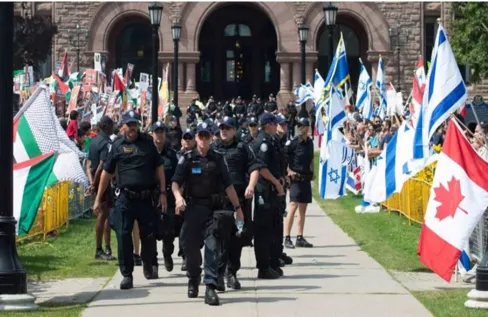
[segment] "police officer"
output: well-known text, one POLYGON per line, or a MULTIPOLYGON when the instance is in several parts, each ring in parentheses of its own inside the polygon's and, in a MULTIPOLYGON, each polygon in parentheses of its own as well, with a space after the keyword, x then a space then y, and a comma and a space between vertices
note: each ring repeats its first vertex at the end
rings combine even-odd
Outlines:
POLYGON ((276 133, 277 127, 277 119, 273 114, 265 112, 260 118, 261 130, 257 137, 252 144, 253 151, 261 164, 268 168, 261 169, 259 180, 255 190, 254 225, 255 230, 254 247, 258 271, 258 278, 267 279, 274 279, 278 278, 282 272, 279 266, 279 260, 280 254, 277 253, 278 248, 273 247, 274 238, 279 229, 276 225, 280 216, 278 210, 279 200, 278 196, 284 196, 283 188, 279 181, 281 174, 280 160, 279 156, 278 147, 273 137, 276 133))
POLYGON ((276 102, 276 101, 273 94, 271 94, 270 93, 268 102, 266 102, 264 106, 264 110, 267 112, 273 113, 277 112, 278 108, 276 102))
POLYGON ((254 117, 250 117, 248 118, 247 119, 247 125, 248 133, 246 133, 242 138, 241 136, 241 140, 249 145, 254 141, 257 136, 259 131, 258 124, 258 120, 254 117))
MULTIPOLYGON (((167 212, 162 214, 162 221, 165 225, 164 231, 161 238, 163 242, 163 247, 162 251, 164 260, 165 269, 170 273, 173 269, 173 262, 172 255, 174 251, 174 243, 175 237, 179 236, 182 223, 182 217, 175 215, 175 201, 174 196, 171 190, 171 186, 170 182, 167 182, 165 190, 166 190, 167 200, 167 212)), ((167 128, 165 124, 160 122, 155 122, 152 126, 152 136, 157 150, 163 161, 165 177, 169 180, 173 177, 178 161, 176 152, 167 145, 166 140, 166 134, 167 128)), ((158 266, 157 257, 155 255, 153 263, 154 266, 158 266)))
POLYGON ((220 243, 217 238, 222 233, 221 229, 225 228, 216 219, 214 211, 222 208, 224 190, 236 213, 236 221, 243 221, 243 213, 236 193, 231 181, 225 160, 222 155, 210 149, 212 133, 207 123, 200 123, 197 127, 197 133, 196 137, 197 147, 180 158, 172 182, 172 190, 176 200, 176 213, 181 213, 184 209, 184 220, 180 235, 183 249, 186 259, 188 282, 188 298, 198 298, 198 288, 200 280, 202 258, 200 250, 203 241, 205 245, 204 272, 204 282, 207 286, 205 296, 205 303, 211 305, 219 305, 219 299, 216 291, 218 272, 218 256, 220 252, 220 243), (181 191, 184 186, 184 197, 181 191))
POLYGON ((194 137, 194 131, 190 128, 186 128, 183 134, 181 142, 181 146, 180 151, 176 152, 178 161, 180 157, 184 155, 185 152, 190 151, 194 149, 196 145, 194 137))
MULTIPOLYGON (((227 273, 227 286, 232 289, 240 289, 241 285, 237 278, 237 272, 241 266, 240 260, 243 244, 250 241, 252 214, 252 198, 254 194, 254 190, 259 176, 259 170, 260 166, 253 153, 247 144, 241 142, 236 139, 235 119, 229 117, 225 117, 220 124, 221 139, 215 142, 212 148, 217 152, 223 155, 227 163, 231 181, 239 198, 240 204, 243 208, 244 220, 246 224, 246 231, 242 238, 237 237, 238 227, 234 226, 229 241, 223 241, 223 248, 220 260, 219 269, 219 277, 217 286, 217 290, 221 291, 225 291, 224 274, 227 273), (244 239, 248 239, 245 243, 244 239)), ((224 209, 232 209, 231 205, 227 204, 224 209)))
POLYGON ((254 94, 251 101, 248 105, 247 110, 247 116, 256 116, 259 104, 257 102, 257 96, 255 95, 254 94))
MULTIPOLYGON (((109 148, 111 145, 110 135, 112 135, 114 127, 114 122, 107 116, 105 116, 100 119, 99 124, 100 131, 90 144, 86 168, 88 177, 90 184, 90 192, 96 192, 103 169, 103 164, 107 159, 109 148)), ((100 212, 96 214, 97 218, 95 230, 96 240, 96 250, 95 259, 109 260, 113 260, 111 246, 110 248, 111 236, 111 230, 107 220, 110 208, 112 207, 112 200, 113 200, 111 187, 104 192, 100 212), (102 249, 102 237, 105 241, 105 250, 102 249)))
POLYGON ((288 116, 289 114, 288 120, 290 135, 290 137, 294 138, 295 136, 295 129, 296 125, 297 117, 298 112, 297 111, 296 106, 293 100, 290 100, 287 106, 288 108, 288 116))
POLYGON ((243 102, 241 97, 240 96, 236 99, 236 103, 234 108, 234 112, 237 118, 241 118, 245 116, 247 108, 245 104, 243 102))
POLYGON ((241 117, 238 121, 238 127, 236 133, 236 138, 237 140, 241 140, 249 133, 249 129, 247 127, 247 120, 245 117, 241 117))
POLYGON ((177 151, 180 149, 180 145, 182 136, 182 131, 181 127, 177 124, 177 120, 175 116, 171 116, 169 122, 169 127, 167 132, 167 136, 170 147, 174 150, 177 151))
POLYGON ((298 221, 298 233, 296 243, 296 247, 314 247, 303 236, 303 234, 307 205, 312 202, 311 182, 314 177, 314 147, 313 142, 308 135, 310 123, 307 118, 300 118, 297 123, 299 135, 292 140, 287 142, 286 149, 286 153, 288 164, 288 174, 292 181, 290 189, 290 196, 289 211, 285 223, 285 247, 290 248, 295 248, 291 240, 290 235, 295 213, 298 207, 299 212, 298 221))
POLYGON ((118 254, 119 266, 123 279, 120 285, 120 289, 131 289, 133 285, 132 271, 134 266, 132 232, 134 221, 137 220, 139 226, 142 245, 143 272, 146 279, 152 279, 157 276, 157 267, 153 267, 152 262, 156 252, 155 226, 156 216, 154 205, 154 197, 158 196, 158 204, 165 213, 167 205, 165 177, 162 161, 150 136, 139 132, 140 127, 137 114, 133 111, 128 111, 122 116, 127 128, 126 134, 115 139, 109 152, 107 161, 105 162, 97 195, 93 210, 100 213, 103 194, 109 184, 111 177, 116 173, 117 185, 116 195, 118 196, 113 210, 109 218, 110 223, 115 230, 118 244, 118 254), (161 191, 157 191, 158 184, 161 191))

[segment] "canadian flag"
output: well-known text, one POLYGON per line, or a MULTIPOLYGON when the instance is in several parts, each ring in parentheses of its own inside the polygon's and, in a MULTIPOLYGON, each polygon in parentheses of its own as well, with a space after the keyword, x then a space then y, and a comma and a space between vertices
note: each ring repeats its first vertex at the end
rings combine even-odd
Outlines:
POLYGON ((422 91, 423 91, 426 83, 426 77, 424 65, 422 57, 420 55, 416 65, 415 76, 416 79, 422 91))
POLYGON ((488 179, 485 174, 488 169, 488 162, 484 161, 475 151, 465 137, 457 123, 451 119, 449 124, 444 144, 439 157, 424 221, 421 231, 418 252, 421 261, 446 281, 450 282, 454 270, 463 249, 467 245, 469 237, 481 218, 488 204, 488 179))

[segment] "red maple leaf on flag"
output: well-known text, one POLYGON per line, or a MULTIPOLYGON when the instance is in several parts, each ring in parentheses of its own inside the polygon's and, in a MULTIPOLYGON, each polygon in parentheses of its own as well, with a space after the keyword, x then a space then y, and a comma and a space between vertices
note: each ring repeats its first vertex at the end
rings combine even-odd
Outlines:
POLYGON ((459 206, 465 197, 461 192, 461 188, 460 181, 452 177, 450 181, 448 181, 446 189, 441 183, 438 187, 434 188, 435 198, 441 205, 437 207, 436 217, 441 221, 450 216, 452 219, 458 209, 462 211, 466 214, 469 213, 463 209, 459 206))

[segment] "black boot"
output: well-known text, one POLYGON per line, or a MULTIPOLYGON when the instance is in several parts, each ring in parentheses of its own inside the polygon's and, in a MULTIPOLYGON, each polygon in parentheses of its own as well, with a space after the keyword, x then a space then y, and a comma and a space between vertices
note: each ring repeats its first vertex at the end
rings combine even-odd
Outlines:
POLYGON ((280 267, 272 267, 274 268, 270 268, 277 273, 280 277, 283 276, 284 272, 283 271, 280 267))
POLYGON ((134 266, 142 266, 142 260, 140 256, 141 255, 138 255, 134 254, 133 256, 134 262, 134 266))
POLYGON ((199 293, 199 286, 200 280, 198 279, 190 279, 188 283, 188 298, 197 298, 199 293))
POLYGON ((132 277, 124 277, 120 284, 120 288, 121 290, 125 290, 132 289, 133 287, 133 281, 132 277))
POLYGON ((288 256, 286 253, 282 253, 280 257, 280 259, 282 259, 285 263, 286 265, 290 265, 294 262, 293 261, 292 257, 288 256))
POLYGON ((235 290, 241 289, 241 285, 236 276, 237 275, 231 274, 230 273, 227 277, 227 287, 228 287, 235 290))
POLYGON ((152 268, 152 279, 158 279, 159 277, 158 271, 158 267, 157 265, 153 265, 152 268))
POLYGON ((217 279, 217 283, 216 290, 220 292, 225 292, 225 285, 224 278, 223 276, 219 276, 217 279))
POLYGON ((186 260, 183 256, 182 260, 181 271, 187 271, 186 264, 186 260))
POLYGON ((173 269, 174 263, 173 265, 173 260, 171 255, 163 255, 164 259, 165 270, 166 268, 167 272, 171 272, 173 269))
POLYGON ((275 271, 269 268, 265 269, 259 269, 258 272, 258 276, 256 276, 260 279, 277 279, 280 277, 278 273, 275 271))
POLYGON ((214 287, 210 285, 207 285, 205 296, 205 303, 212 306, 218 306, 219 304, 219 298, 216 292, 214 287))
POLYGON ((147 280, 151 280, 154 279, 153 274, 153 268, 152 264, 149 264, 143 263, 143 273, 144 275, 147 280))

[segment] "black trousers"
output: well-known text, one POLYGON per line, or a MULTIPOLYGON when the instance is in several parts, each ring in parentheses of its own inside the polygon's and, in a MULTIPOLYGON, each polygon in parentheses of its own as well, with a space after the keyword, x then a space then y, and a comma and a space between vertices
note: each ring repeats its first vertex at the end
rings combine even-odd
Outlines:
MULTIPOLYGON (((163 216, 168 223, 170 223, 173 228, 171 232, 164 236, 162 240, 163 244, 162 252, 164 256, 171 256, 174 252, 175 247, 174 244, 175 239, 180 236, 181 229, 183 222, 183 217, 175 214, 174 207, 169 207, 167 213, 163 214, 163 216)), ((178 256, 184 257, 181 244, 181 238, 179 238, 179 249, 178 256)), ((157 256, 158 254, 157 251, 152 263, 154 266, 158 266, 158 261, 157 256)))
POLYGON ((286 210, 286 191, 285 196, 279 197, 279 199, 276 195, 276 204, 274 208, 273 219, 273 226, 272 235, 273 235, 271 247, 270 260, 270 264, 271 268, 275 268, 280 266, 280 262, 279 260, 283 252, 284 224, 284 218, 283 216, 286 210))
MULTIPOLYGON (((264 192, 260 183, 256 187, 254 203, 255 203, 254 220, 254 248, 256 260, 256 267, 261 270, 270 268, 272 264, 279 263, 279 256, 282 254, 277 255, 277 247, 273 248, 276 244, 275 241, 279 230, 283 231, 283 227, 281 225, 281 229, 277 227, 278 224, 279 210, 277 210, 277 199, 276 192, 272 191, 264 192), (263 203, 259 202, 262 198, 263 203)), ((283 220, 281 215, 281 224, 283 220)))
POLYGON ((116 233, 118 254, 118 260, 121 273, 124 277, 132 277, 134 265, 133 254, 133 244, 132 233, 134 221, 137 220, 138 222, 142 247, 141 252, 142 261, 146 263, 151 263, 153 259, 156 255, 157 249, 155 234, 156 213, 152 199, 130 199, 122 192, 115 203, 115 207, 109 217, 109 222, 116 233))
POLYGON ((187 277, 191 280, 196 280, 200 278, 201 272, 202 258, 200 250, 203 242, 204 246, 204 284, 216 286, 217 282, 219 253, 221 248, 215 236, 211 231, 211 227, 213 222, 213 211, 210 207, 200 205, 188 204, 183 214, 183 223, 180 234, 181 244, 186 261, 187 273, 187 277))
MULTIPOLYGON (((230 237, 230 238, 221 242, 221 252, 219 260, 219 271, 218 269, 219 276, 223 276, 226 272, 232 275, 236 275, 238 270, 241 268, 241 260, 242 248, 246 245, 248 245, 250 240, 252 240, 252 199, 245 199, 239 202, 243 210, 244 218, 245 228, 241 237, 236 236, 238 229, 234 223, 230 237)), ((245 196, 243 195, 239 197, 245 196)))

